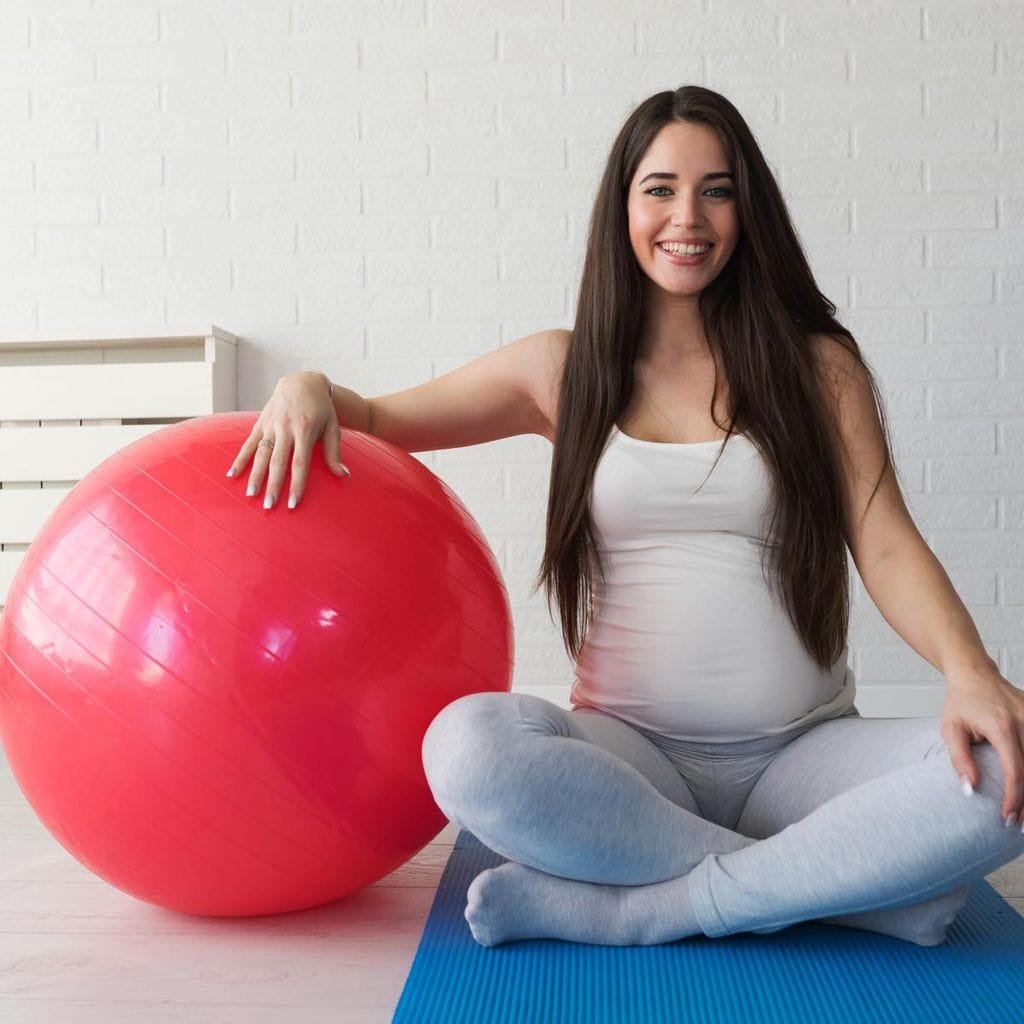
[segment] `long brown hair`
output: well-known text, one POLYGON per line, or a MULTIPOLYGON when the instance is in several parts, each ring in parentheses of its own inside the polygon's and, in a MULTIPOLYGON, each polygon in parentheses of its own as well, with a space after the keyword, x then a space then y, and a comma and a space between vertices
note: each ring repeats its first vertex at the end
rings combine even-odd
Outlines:
POLYGON ((589 507, 593 477, 608 435, 630 402, 642 319, 643 281, 629 238, 627 195, 639 162, 661 127, 675 120, 703 124, 716 131, 729 157, 736 185, 740 235, 730 261, 698 298, 702 324, 716 367, 711 417, 718 392, 717 363, 721 362, 730 389, 731 417, 715 464, 738 423, 764 456, 773 481, 772 516, 761 559, 770 551, 772 576, 764 579, 781 598, 793 625, 814 662, 827 669, 837 661, 846 645, 849 621, 849 588, 840 461, 843 456, 834 404, 823 385, 819 355, 812 350, 811 334, 827 334, 843 345, 863 367, 873 393, 884 435, 886 461, 870 498, 893 465, 883 398, 852 334, 833 317, 837 307, 819 291, 793 227, 780 190, 746 122, 726 97, 703 87, 686 86, 652 95, 632 111, 611 147, 591 214, 573 334, 563 371, 549 487, 545 554, 533 589, 545 585, 550 614, 552 595, 558 600, 565 649, 576 662, 591 613, 593 572, 604 578, 589 507))

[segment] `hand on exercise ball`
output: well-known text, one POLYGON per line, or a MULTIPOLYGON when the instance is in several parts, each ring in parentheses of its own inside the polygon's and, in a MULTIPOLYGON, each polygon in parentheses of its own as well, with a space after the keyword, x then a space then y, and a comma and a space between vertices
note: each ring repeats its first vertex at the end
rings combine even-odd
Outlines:
POLYGON ((304 494, 313 447, 318 440, 322 440, 326 464, 335 475, 346 476, 350 473, 340 459, 340 428, 333 400, 333 387, 327 376, 319 371, 299 371, 282 377, 228 471, 227 476, 235 476, 252 460, 247 495, 254 496, 260 492, 265 478, 267 483, 264 507, 271 509, 282 492, 289 461, 291 465, 291 483, 288 506, 293 509, 304 494))

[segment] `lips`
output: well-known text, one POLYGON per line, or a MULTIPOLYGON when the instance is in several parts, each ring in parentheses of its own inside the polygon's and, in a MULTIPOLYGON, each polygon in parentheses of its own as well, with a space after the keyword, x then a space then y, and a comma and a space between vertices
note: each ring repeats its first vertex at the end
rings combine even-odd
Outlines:
POLYGON ((656 248, 663 257, 672 263, 679 266, 694 266, 706 260, 710 255, 713 250, 713 245, 702 253, 690 256, 676 255, 665 250, 660 245, 656 245, 656 248))
POLYGON ((689 238, 678 238, 657 240, 656 244, 661 245, 670 244, 698 246, 711 245, 715 244, 711 240, 702 238, 691 237, 689 238))

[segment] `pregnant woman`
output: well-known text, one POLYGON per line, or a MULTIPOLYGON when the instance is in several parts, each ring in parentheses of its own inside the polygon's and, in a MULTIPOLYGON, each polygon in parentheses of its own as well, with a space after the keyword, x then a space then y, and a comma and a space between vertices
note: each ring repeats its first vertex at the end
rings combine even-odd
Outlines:
POLYGON ((744 119, 727 99, 709 89, 688 86, 650 96, 631 113, 612 145, 594 204, 573 331, 539 331, 413 389, 367 400, 311 371, 283 377, 229 473, 251 466, 249 492, 275 504, 291 464, 291 504, 300 499, 317 439, 338 474, 339 422, 414 451, 454 448, 532 432, 553 444, 545 553, 537 582, 558 605, 565 645, 576 667, 569 712, 539 696, 481 692, 453 701, 433 720, 423 742, 423 766, 440 809, 508 861, 472 880, 465 913, 475 939, 486 946, 534 936, 615 945, 662 943, 700 934, 769 933, 811 919, 884 933, 922 945, 941 944, 972 882, 1024 852, 1024 694, 1001 675, 947 576, 911 520, 897 482, 877 387, 856 343, 814 281, 774 177, 744 119), (855 683, 847 662, 849 606, 848 550, 872 600, 900 637, 943 674, 948 690, 940 718, 863 719, 854 705, 855 683))

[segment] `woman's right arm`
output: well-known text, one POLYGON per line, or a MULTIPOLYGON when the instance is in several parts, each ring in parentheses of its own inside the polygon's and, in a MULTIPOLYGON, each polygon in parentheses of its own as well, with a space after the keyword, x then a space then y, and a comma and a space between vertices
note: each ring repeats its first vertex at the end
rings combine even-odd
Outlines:
POLYGON ((525 433, 550 434, 548 406, 554 377, 562 368, 570 331, 541 331, 493 350, 446 374, 406 390, 368 400, 350 389, 334 386, 320 371, 302 371, 282 377, 227 474, 236 476, 252 458, 253 462, 247 494, 258 494, 269 466, 265 507, 273 506, 281 492, 290 459, 292 468, 290 508, 302 497, 308 475, 309 458, 317 440, 322 440, 326 462, 333 473, 347 475, 339 457, 340 425, 375 435, 410 452, 465 447, 525 433), (267 436, 275 440, 272 454, 258 442, 267 436))

